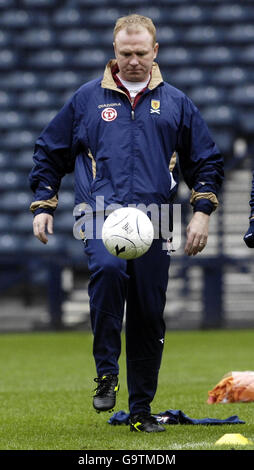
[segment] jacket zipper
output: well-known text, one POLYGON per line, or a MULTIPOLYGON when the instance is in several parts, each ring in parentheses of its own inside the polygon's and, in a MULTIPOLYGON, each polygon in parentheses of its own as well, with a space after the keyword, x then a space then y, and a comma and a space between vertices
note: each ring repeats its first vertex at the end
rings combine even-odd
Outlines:
MULTIPOLYGON (((131 112, 131 118, 134 122, 135 118, 135 110, 137 103, 138 105, 137 101, 135 104, 135 99, 133 102, 129 97, 129 100, 131 104, 132 107, 131 112)), ((143 91, 142 93, 141 100, 144 93, 143 91)))

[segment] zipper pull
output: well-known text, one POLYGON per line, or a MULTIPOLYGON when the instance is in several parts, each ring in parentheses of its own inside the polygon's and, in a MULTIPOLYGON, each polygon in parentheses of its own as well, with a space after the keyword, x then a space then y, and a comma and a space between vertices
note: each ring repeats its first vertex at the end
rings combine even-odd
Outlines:
POLYGON ((135 118, 135 114, 134 109, 132 109, 131 113, 131 117, 133 121, 135 118))

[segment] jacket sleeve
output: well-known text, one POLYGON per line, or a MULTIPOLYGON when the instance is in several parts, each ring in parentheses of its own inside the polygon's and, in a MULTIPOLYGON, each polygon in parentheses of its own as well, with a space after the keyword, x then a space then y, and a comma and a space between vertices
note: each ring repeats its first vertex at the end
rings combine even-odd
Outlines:
POLYGON ((43 212, 53 214, 58 202, 58 192, 61 182, 62 177, 66 174, 72 172, 74 168, 75 154, 77 145, 73 136, 74 120, 74 106, 73 99, 70 99, 55 117, 43 131, 36 142, 33 157, 34 165, 29 175, 29 180, 30 186, 34 194, 34 199, 29 209, 36 215, 43 212))
POLYGON ((179 162, 182 174, 186 183, 191 190, 191 197, 190 201, 194 208, 194 211, 200 211, 209 214, 218 207, 218 201, 217 196, 223 181, 224 175, 224 168, 223 159, 209 132, 208 128, 199 111, 189 98, 185 96, 184 101, 180 131, 178 137, 177 151, 179 156, 179 162))

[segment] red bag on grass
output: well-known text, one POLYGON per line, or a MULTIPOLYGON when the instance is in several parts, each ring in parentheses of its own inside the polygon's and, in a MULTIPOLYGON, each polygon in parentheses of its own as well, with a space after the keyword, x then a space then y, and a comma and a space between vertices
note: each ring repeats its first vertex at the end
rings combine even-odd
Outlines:
POLYGON ((254 401, 254 371, 247 371, 241 372, 237 371, 233 371, 226 374, 222 379, 212 390, 208 392, 209 397, 207 401, 208 404, 222 403, 245 402, 249 402, 254 401))

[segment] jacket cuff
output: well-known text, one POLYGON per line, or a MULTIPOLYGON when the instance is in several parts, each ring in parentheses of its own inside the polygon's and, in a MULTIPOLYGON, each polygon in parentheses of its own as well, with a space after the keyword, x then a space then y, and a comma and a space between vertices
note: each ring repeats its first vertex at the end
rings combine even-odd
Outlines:
POLYGON ((196 212, 198 211, 206 214, 209 215, 214 211, 214 205, 210 200, 203 198, 205 199, 200 199, 195 202, 193 211, 196 212))

